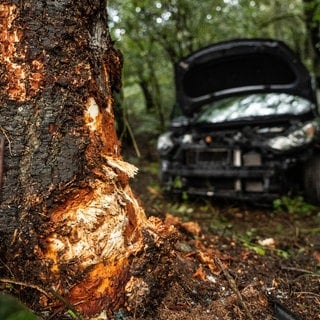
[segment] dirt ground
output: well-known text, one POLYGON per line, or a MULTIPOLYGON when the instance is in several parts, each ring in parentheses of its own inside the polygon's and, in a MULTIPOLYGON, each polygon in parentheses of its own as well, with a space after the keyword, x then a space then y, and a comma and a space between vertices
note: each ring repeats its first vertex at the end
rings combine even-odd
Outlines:
POLYGON ((311 320, 320 319, 320 209, 305 210, 305 205, 296 205, 283 210, 277 210, 273 207, 254 207, 247 204, 199 198, 182 200, 165 197, 158 185, 156 163, 136 162, 140 171, 130 185, 140 198, 148 216, 156 216, 173 225, 180 231, 180 237, 174 241, 175 255, 168 264, 173 271, 166 287, 162 292, 156 291, 147 308, 142 311, 137 307, 132 316, 117 315, 116 319, 184 319, 215 320, 242 319, 269 320, 273 319, 286 320, 311 320))

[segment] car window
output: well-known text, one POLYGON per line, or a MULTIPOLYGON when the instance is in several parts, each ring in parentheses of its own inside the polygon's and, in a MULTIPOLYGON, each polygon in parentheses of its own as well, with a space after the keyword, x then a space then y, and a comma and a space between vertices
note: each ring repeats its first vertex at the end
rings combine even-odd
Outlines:
POLYGON ((283 93, 270 93, 266 94, 254 94, 223 99, 218 101, 212 102, 203 106, 202 110, 198 115, 196 119, 196 123, 200 123, 204 122, 209 123, 216 123, 239 120, 243 119, 270 116, 275 116, 288 114, 289 115, 299 115, 311 111, 314 107, 312 103, 304 98, 283 93))

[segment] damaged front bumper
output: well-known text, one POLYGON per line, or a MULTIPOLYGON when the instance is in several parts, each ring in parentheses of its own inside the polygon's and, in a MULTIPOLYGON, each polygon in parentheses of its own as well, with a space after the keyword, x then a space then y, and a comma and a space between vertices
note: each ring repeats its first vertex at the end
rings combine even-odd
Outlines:
POLYGON ((166 190, 172 193, 186 193, 193 195, 211 196, 229 198, 235 198, 241 200, 252 200, 262 199, 268 201, 276 198, 293 187, 299 181, 293 181, 290 177, 290 170, 297 170, 298 166, 298 159, 287 157, 283 159, 278 156, 266 160, 261 153, 255 152, 246 152, 236 149, 233 150, 220 148, 214 149, 203 149, 195 146, 195 148, 181 150, 175 155, 180 154, 184 161, 178 160, 161 159, 161 181, 166 190))

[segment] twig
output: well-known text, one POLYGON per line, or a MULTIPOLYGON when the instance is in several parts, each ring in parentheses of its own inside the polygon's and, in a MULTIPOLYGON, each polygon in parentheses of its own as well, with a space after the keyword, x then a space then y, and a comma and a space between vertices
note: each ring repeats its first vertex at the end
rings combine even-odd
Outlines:
POLYGON ((294 292, 297 297, 300 297, 302 295, 308 295, 316 297, 319 297, 320 299, 320 295, 316 293, 312 292, 308 292, 300 291, 298 292, 294 292))
POLYGON ((66 307, 76 315, 78 319, 82 320, 84 319, 81 314, 78 313, 75 309, 73 305, 69 303, 66 299, 53 289, 51 287, 48 292, 42 288, 37 285, 32 284, 13 280, 4 278, 0 278, 0 282, 5 283, 23 286, 24 287, 28 287, 34 289, 38 291, 46 296, 51 299, 55 298, 56 299, 63 303, 66 307))
POLYGON ((13 273, 6 263, 1 259, 0 258, 0 263, 6 268, 12 277, 13 277, 13 273))
POLYGON ((141 156, 141 154, 136 141, 134 134, 130 125, 128 121, 127 120, 126 118, 125 120, 125 124, 129 133, 131 139, 137 156, 139 159, 141 156))
POLYGON ((85 320, 84 319, 81 314, 78 313, 75 309, 73 305, 68 302, 65 298, 53 289, 51 287, 50 291, 52 295, 60 301, 67 307, 76 315, 78 319, 83 320, 85 320))
POLYGON ((255 320, 254 319, 243 298, 239 290, 238 289, 234 279, 232 277, 221 261, 218 257, 214 257, 214 260, 215 262, 221 269, 231 288, 234 292, 239 300, 241 305, 245 312, 247 317, 247 319, 251 320, 255 320))
POLYGON ((320 274, 309 270, 299 268, 291 267, 281 266, 281 269, 285 270, 298 272, 312 275, 313 276, 320 276, 320 274))
POLYGON ((4 278, 0 278, 0 282, 11 284, 19 285, 25 287, 27 287, 35 289, 45 295, 50 298, 52 298, 49 293, 45 291, 45 290, 38 286, 33 284, 29 284, 24 282, 17 281, 4 278))

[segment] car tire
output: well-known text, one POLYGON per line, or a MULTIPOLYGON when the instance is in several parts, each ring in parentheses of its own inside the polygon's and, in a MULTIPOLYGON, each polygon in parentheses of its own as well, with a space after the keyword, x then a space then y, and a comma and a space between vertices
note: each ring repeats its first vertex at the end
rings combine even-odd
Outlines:
POLYGON ((318 155, 317 155, 306 163, 305 165, 304 174, 304 187, 306 199, 311 202, 316 204, 320 204, 320 156, 318 155))

